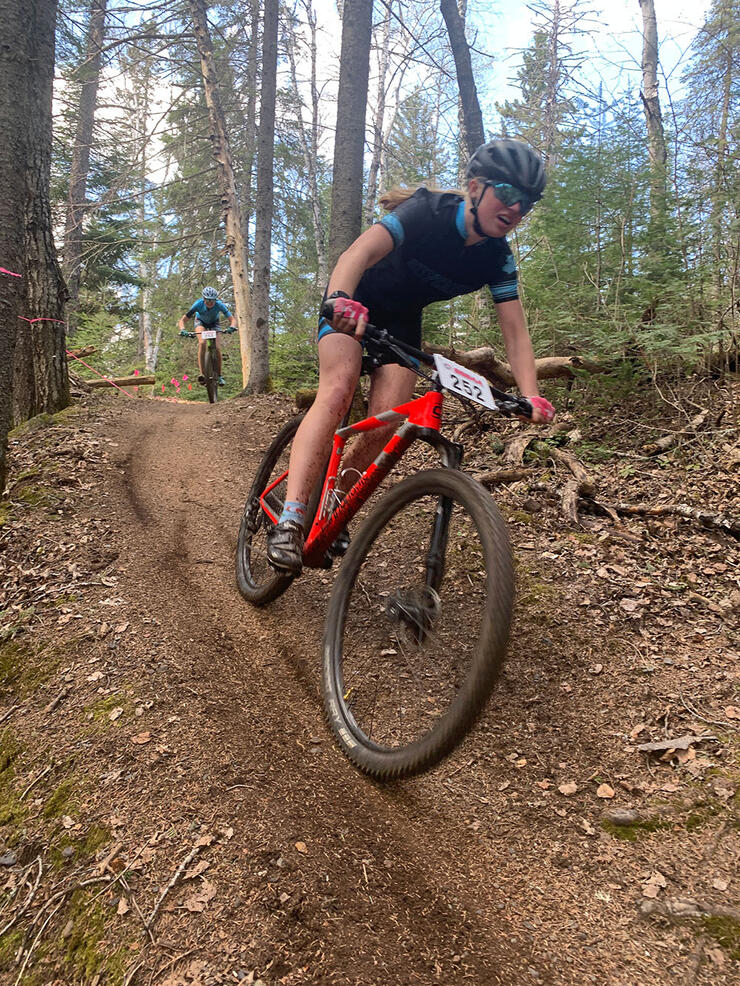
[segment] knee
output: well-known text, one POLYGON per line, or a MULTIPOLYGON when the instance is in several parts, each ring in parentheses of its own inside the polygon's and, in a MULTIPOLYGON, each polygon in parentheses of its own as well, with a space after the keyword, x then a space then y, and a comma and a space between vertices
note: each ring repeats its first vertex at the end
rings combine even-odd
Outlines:
POLYGON ((326 409, 338 420, 344 415, 350 406, 354 392, 354 384, 349 385, 345 382, 340 381, 333 382, 324 388, 317 397, 317 401, 321 397, 321 402, 326 409))

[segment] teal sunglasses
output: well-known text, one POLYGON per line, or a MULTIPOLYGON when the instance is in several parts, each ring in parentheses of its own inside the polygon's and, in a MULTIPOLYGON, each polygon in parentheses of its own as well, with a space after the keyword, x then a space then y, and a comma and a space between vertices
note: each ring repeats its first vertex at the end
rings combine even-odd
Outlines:
POLYGON ((532 208, 535 201, 519 189, 511 184, 502 182, 487 181, 486 185, 493 188, 496 196, 503 205, 512 206, 519 203, 522 216, 525 216, 532 208))

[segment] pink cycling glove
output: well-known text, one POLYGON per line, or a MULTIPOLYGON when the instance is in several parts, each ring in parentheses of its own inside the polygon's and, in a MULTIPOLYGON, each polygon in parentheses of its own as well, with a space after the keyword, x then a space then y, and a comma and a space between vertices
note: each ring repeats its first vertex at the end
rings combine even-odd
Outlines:
POLYGON ((352 299, 338 298, 332 300, 334 315, 335 316, 351 319, 357 321, 362 318, 367 322, 369 315, 368 309, 359 302, 352 299))
POLYGON ((527 398, 535 409, 536 407, 543 415, 546 421, 548 422, 552 421, 555 415, 555 409, 552 404, 543 397, 539 396, 533 396, 527 398))

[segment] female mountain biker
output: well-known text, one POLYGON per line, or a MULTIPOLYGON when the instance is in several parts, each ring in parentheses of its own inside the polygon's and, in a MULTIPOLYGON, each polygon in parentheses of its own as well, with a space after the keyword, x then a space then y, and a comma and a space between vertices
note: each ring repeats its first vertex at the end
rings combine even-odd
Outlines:
MULTIPOLYGON (((306 503, 326 461, 332 435, 349 406, 360 374, 365 324, 371 321, 412 346, 421 347, 421 311, 429 303, 465 294, 490 285, 509 362, 520 392, 533 403, 533 422, 545 423, 553 419, 555 408, 539 396, 533 351, 518 293, 516 264, 505 237, 542 196, 546 181, 543 162, 525 143, 503 138, 480 146, 467 164, 467 195, 423 189, 394 191, 380 201, 392 210, 364 233, 340 256, 327 287, 327 300, 333 302, 332 320, 319 322, 319 384, 316 399, 297 431, 291 451, 286 500, 279 521, 268 534, 268 558, 275 569, 295 575, 301 573, 306 503)), ((374 416, 411 399, 416 378, 410 369, 389 361, 372 372, 367 415, 374 416)), ((386 443, 394 425, 364 434, 348 451, 343 464, 345 474, 364 469, 386 443)))
MULTIPOLYGON (((202 295, 180 319, 178 325, 181 335, 186 334, 185 327, 185 320, 194 316, 194 330, 198 338, 198 360, 199 370, 198 383, 205 384, 204 369, 204 363, 207 345, 202 339, 200 334, 202 329, 210 329, 218 327, 221 315, 230 319, 230 333, 236 330, 236 320, 227 307, 218 298, 218 292, 215 288, 208 286, 203 289, 202 295)), ((218 367, 217 367, 219 387, 225 385, 225 380, 221 374, 222 366, 221 344, 219 334, 216 339, 218 367)))

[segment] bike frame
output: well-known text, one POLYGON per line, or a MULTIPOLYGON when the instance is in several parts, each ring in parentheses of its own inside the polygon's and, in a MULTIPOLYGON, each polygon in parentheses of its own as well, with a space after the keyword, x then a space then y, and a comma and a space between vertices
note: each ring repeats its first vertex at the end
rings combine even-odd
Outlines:
MULTIPOLYGON (((385 412, 339 429, 335 435, 317 512, 304 546, 304 564, 308 567, 325 568, 324 560, 328 549, 339 534, 378 487, 414 441, 424 440, 438 451, 445 467, 460 468, 463 449, 440 434, 443 399, 442 389, 436 383, 433 388, 422 396, 385 412), (336 489, 340 463, 346 443, 354 435, 378 429, 397 422, 400 426, 376 458, 360 476, 348 492, 339 499, 336 489)), ((287 477, 287 470, 260 495, 260 503, 267 516, 276 524, 278 519, 266 502, 267 495, 287 477)), ((440 536, 446 524, 441 519, 440 536)))

